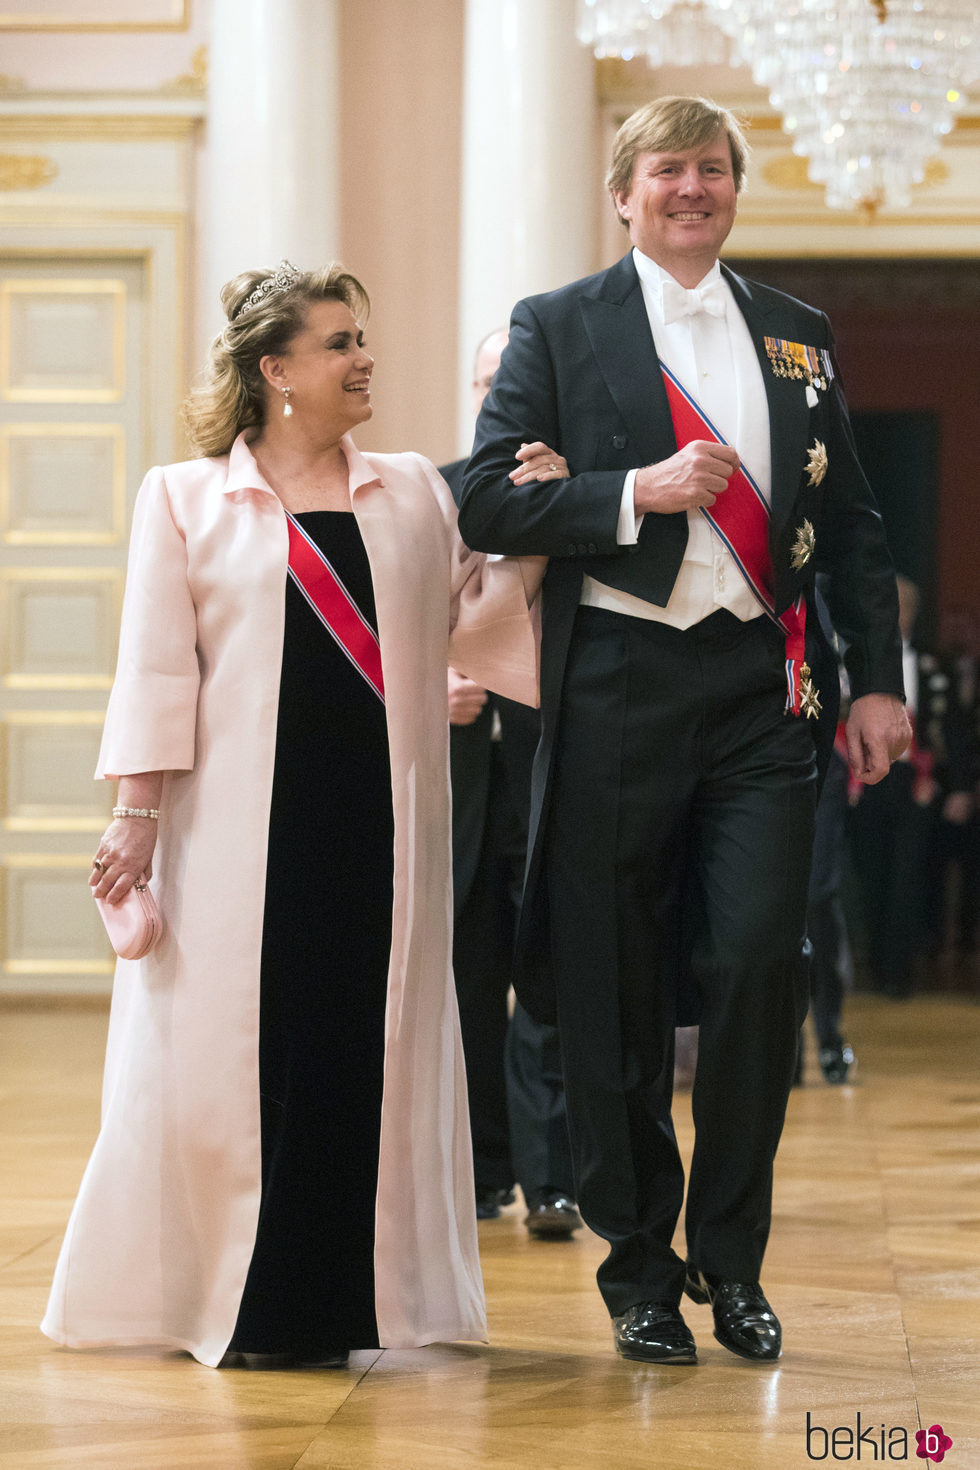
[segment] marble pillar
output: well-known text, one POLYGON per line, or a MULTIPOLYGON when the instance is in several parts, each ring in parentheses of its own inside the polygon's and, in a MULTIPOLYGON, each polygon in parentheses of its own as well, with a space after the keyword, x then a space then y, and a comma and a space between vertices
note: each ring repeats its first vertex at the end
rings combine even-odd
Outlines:
POLYGON ((595 270, 594 226, 598 185, 595 149, 598 128, 591 52, 575 39, 575 0, 466 0, 460 285, 458 451, 467 452, 473 439, 469 389, 475 346, 487 333, 507 323, 513 302, 527 294, 556 287, 595 270))
POLYGON ((284 257, 304 269, 324 264, 339 254, 338 154, 338 45, 337 0, 212 0, 207 137, 203 169, 202 331, 206 341, 223 322, 217 296, 223 283, 243 269, 276 265, 284 257))

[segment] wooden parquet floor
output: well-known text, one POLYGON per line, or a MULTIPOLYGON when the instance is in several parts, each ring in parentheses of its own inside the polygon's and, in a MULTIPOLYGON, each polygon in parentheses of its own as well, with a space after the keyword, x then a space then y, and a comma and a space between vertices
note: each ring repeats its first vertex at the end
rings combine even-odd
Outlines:
MULTIPOLYGON (((68 1209, 96 1128, 105 1016, 99 1009, 3 1009, 0 1022, 0 1469, 215 1470, 590 1470, 594 1467, 793 1470, 814 1462, 933 1464, 916 1456, 915 1431, 939 1423, 954 1442, 944 1458, 949 1470, 980 1468, 980 1006, 966 998, 931 996, 897 1004, 861 996, 850 1003, 847 1028, 861 1065, 856 1086, 829 1088, 809 1061, 805 1088, 794 1093, 777 1170, 774 1226, 763 1283, 784 1325, 784 1358, 771 1369, 742 1362, 713 1342, 708 1307, 685 1308, 700 1347, 698 1367, 662 1368, 617 1360, 593 1276, 603 1248, 588 1234, 569 1243, 529 1241, 517 1205, 480 1228, 491 1328, 491 1343, 356 1354, 348 1371, 285 1372, 214 1371, 181 1354, 63 1351, 37 1331, 68 1209)), ((676 1109, 685 1150, 692 1142, 688 1102, 681 1096, 676 1109)))

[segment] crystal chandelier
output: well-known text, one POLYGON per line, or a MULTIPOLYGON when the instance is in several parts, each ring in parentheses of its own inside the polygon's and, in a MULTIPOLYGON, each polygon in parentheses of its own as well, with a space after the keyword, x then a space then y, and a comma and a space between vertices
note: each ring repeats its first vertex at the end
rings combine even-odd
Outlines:
POLYGON ((972 0, 704 0, 783 116, 783 127, 792 136, 794 152, 808 157, 810 178, 824 185, 829 207, 900 208, 909 204, 911 185, 922 180, 927 160, 937 151, 942 136, 950 132, 966 86, 977 74, 977 45, 972 0))
MULTIPOLYGON (((827 204, 834 208, 900 208, 909 203, 911 185, 922 180, 927 162, 952 127, 966 88, 980 73, 980 49, 973 0, 701 0, 698 8, 686 0, 683 7, 659 0, 579 0, 579 37, 601 54, 654 54, 681 65, 681 56, 649 34, 675 9, 700 10, 700 24, 713 20, 731 41, 731 64, 748 64, 782 117, 796 153, 808 157, 810 177, 825 186, 827 204)), ((716 58, 715 52, 692 57, 703 65, 716 58)))
POLYGON ((699 0, 579 0, 578 38, 583 44, 591 46, 598 58, 618 57, 627 60, 644 55, 650 67, 724 64, 729 58, 730 49, 724 33, 713 21, 699 0))

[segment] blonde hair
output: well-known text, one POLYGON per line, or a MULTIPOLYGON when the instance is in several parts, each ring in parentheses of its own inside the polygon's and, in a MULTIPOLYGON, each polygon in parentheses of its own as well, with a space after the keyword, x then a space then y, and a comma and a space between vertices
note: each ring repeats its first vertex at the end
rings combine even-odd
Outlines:
POLYGON ((341 300, 359 320, 366 317, 370 302, 362 283, 336 263, 315 271, 298 273, 286 289, 270 292, 246 309, 242 309, 251 293, 277 273, 268 269, 242 272, 222 288, 221 301, 229 321, 211 344, 200 383, 192 390, 183 407, 183 417, 194 452, 200 457, 226 455, 240 431, 263 425, 266 411, 266 385, 258 363, 264 356, 284 353, 295 336, 305 327, 308 305, 321 300, 341 300))
POLYGON ((749 150, 742 128, 732 112, 704 98, 670 96, 657 99, 634 112, 622 125, 616 135, 606 185, 613 195, 630 190, 638 155, 647 152, 681 152, 702 147, 711 142, 720 128, 727 134, 736 192, 740 192, 745 182, 749 150))

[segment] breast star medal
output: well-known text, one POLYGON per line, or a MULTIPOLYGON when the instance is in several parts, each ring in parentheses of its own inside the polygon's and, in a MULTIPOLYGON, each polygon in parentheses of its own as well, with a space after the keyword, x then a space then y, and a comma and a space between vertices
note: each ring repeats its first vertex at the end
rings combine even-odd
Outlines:
POLYGON ((826 448, 822 441, 815 439, 812 447, 807 450, 808 459, 805 469, 810 485, 816 488, 823 480, 827 472, 828 464, 828 458, 826 448))
POLYGON ((812 680, 811 673, 808 663, 804 662, 800 669, 800 704, 801 712, 808 718, 818 719, 822 708, 818 692, 812 680))
POLYGON ((813 525, 805 517, 802 524, 796 531, 796 539, 791 549, 791 563, 793 570, 800 571, 810 561, 815 549, 815 531, 813 525))

